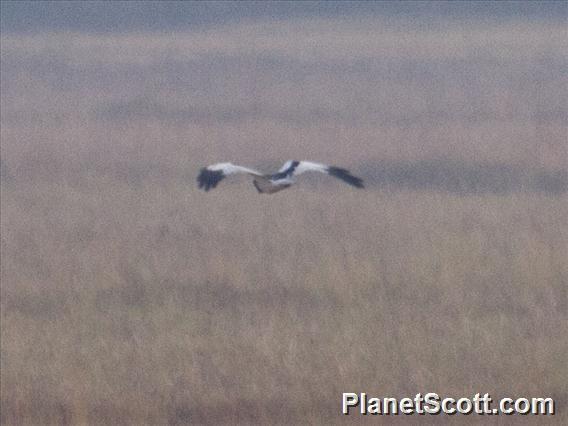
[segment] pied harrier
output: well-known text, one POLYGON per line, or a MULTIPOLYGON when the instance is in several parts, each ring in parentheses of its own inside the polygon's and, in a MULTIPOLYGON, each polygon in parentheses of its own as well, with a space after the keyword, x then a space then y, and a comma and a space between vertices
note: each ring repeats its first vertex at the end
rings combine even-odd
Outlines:
POLYGON ((229 175, 239 173, 247 174, 253 177, 253 184, 259 193, 271 194, 290 187, 294 182, 294 176, 310 171, 315 171, 328 174, 340 179, 348 184, 358 188, 363 188, 363 180, 353 175, 347 170, 342 168, 306 161, 299 161, 291 160, 286 162, 278 172, 273 174, 264 174, 252 169, 232 164, 228 162, 211 165, 201 169, 197 179, 200 188, 206 191, 216 187, 220 181, 229 175))

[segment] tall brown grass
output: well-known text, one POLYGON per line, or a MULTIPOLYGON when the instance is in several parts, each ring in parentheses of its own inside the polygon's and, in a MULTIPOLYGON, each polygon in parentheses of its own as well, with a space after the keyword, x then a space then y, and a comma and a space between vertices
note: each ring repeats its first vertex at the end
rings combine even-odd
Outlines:
POLYGON ((528 423, 567 423, 568 226, 566 132, 566 81, 563 72, 562 29, 523 23, 503 28, 444 28, 413 30, 368 22, 362 31, 357 25, 320 23, 300 37, 297 23, 273 32, 248 25, 201 34, 98 36, 73 34, 2 37, 1 324, 1 420, 3 424, 280 424, 314 424, 362 421, 366 418, 340 416, 341 392, 364 392, 380 396, 409 396, 425 391, 456 397, 488 392, 494 397, 555 397, 558 414, 552 418, 502 417, 381 418, 382 422, 528 423), (367 188, 360 192, 324 178, 308 177, 295 188, 273 196, 259 196, 247 181, 224 182, 212 194, 198 192, 194 180, 199 166, 226 159, 269 170, 288 158, 306 158, 344 165, 367 180, 367 188), (312 59, 301 46, 318 53, 312 59))

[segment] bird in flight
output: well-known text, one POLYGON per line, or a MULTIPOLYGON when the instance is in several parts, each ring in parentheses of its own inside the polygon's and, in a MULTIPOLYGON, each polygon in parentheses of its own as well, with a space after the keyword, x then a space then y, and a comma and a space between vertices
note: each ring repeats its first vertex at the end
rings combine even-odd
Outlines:
POLYGON ((314 171, 328 174, 341 180, 348 184, 358 188, 364 188, 362 179, 352 175, 348 170, 338 167, 321 164, 308 161, 302 161, 290 160, 285 163, 277 173, 271 174, 264 174, 252 169, 232 164, 228 162, 215 164, 202 168, 197 178, 199 188, 208 191, 217 186, 219 182, 229 175, 238 173, 247 174, 253 177, 253 184, 259 193, 271 194, 290 187, 294 182, 294 177, 305 172, 314 171))

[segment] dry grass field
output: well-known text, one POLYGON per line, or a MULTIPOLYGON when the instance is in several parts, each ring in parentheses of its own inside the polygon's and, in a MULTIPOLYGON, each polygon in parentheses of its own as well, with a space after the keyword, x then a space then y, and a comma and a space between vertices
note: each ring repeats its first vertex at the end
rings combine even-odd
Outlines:
POLYGON ((2 170, 1 191, 1 424, 316 424, 366 422, 406 424, 568 424, 568 191, 566 33, 564 25, 519 21, 501 25, 463 23, 420 25, 412 21, 363 18, 239 24, 192 32, 103 34, 71 33, 2 34, 1 111, 2 170), (492 397, 554 397, 558 414, 549 418, 457 416, 378 418, 340 415, 342 391, 401 397, 430 392, 457 397, 489 392, 492 397), (197 191, 195 179, 200 166, 223 160, 269 170, 292 158, 316 160, 344 166, 367 181, 362 192, 325 177, 308 176, 292 189, 272 196, 259 196, 247 180, 234 179, 208 194, 197 191))

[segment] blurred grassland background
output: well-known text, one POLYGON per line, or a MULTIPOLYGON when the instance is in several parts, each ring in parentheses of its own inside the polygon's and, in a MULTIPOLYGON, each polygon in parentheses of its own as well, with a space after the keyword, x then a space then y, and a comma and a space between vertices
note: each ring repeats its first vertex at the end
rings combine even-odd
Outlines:
POLYGON ((566 20, 531 19, 522 16, 501 22, 479 19, 424 21, 419 18, 375 14, 243 20, 185 30, 105 32, 70 30, 26 32, 1 31, 1 423, 5 424, 251 424, 308 424, 366 422, 367 417, 340 416, 342 392, 364 392, 376 396, 414 396, 418 391, 458 397, 488 392, 493 397, 554 397, 558 413, 555 417, 417 417, 373 419, 382 423, 567 424, 568 394, 568 181, 566 20), (288 159, 309 159, 344 166, 365 179, 367 188, 361 192, 326 177, 308 176, 292 189, 273 196, 259 196, 247 179, 227 180, 209 195, 198 191, 194 180, 200 167, 222 160, 270 171, 288 159))

